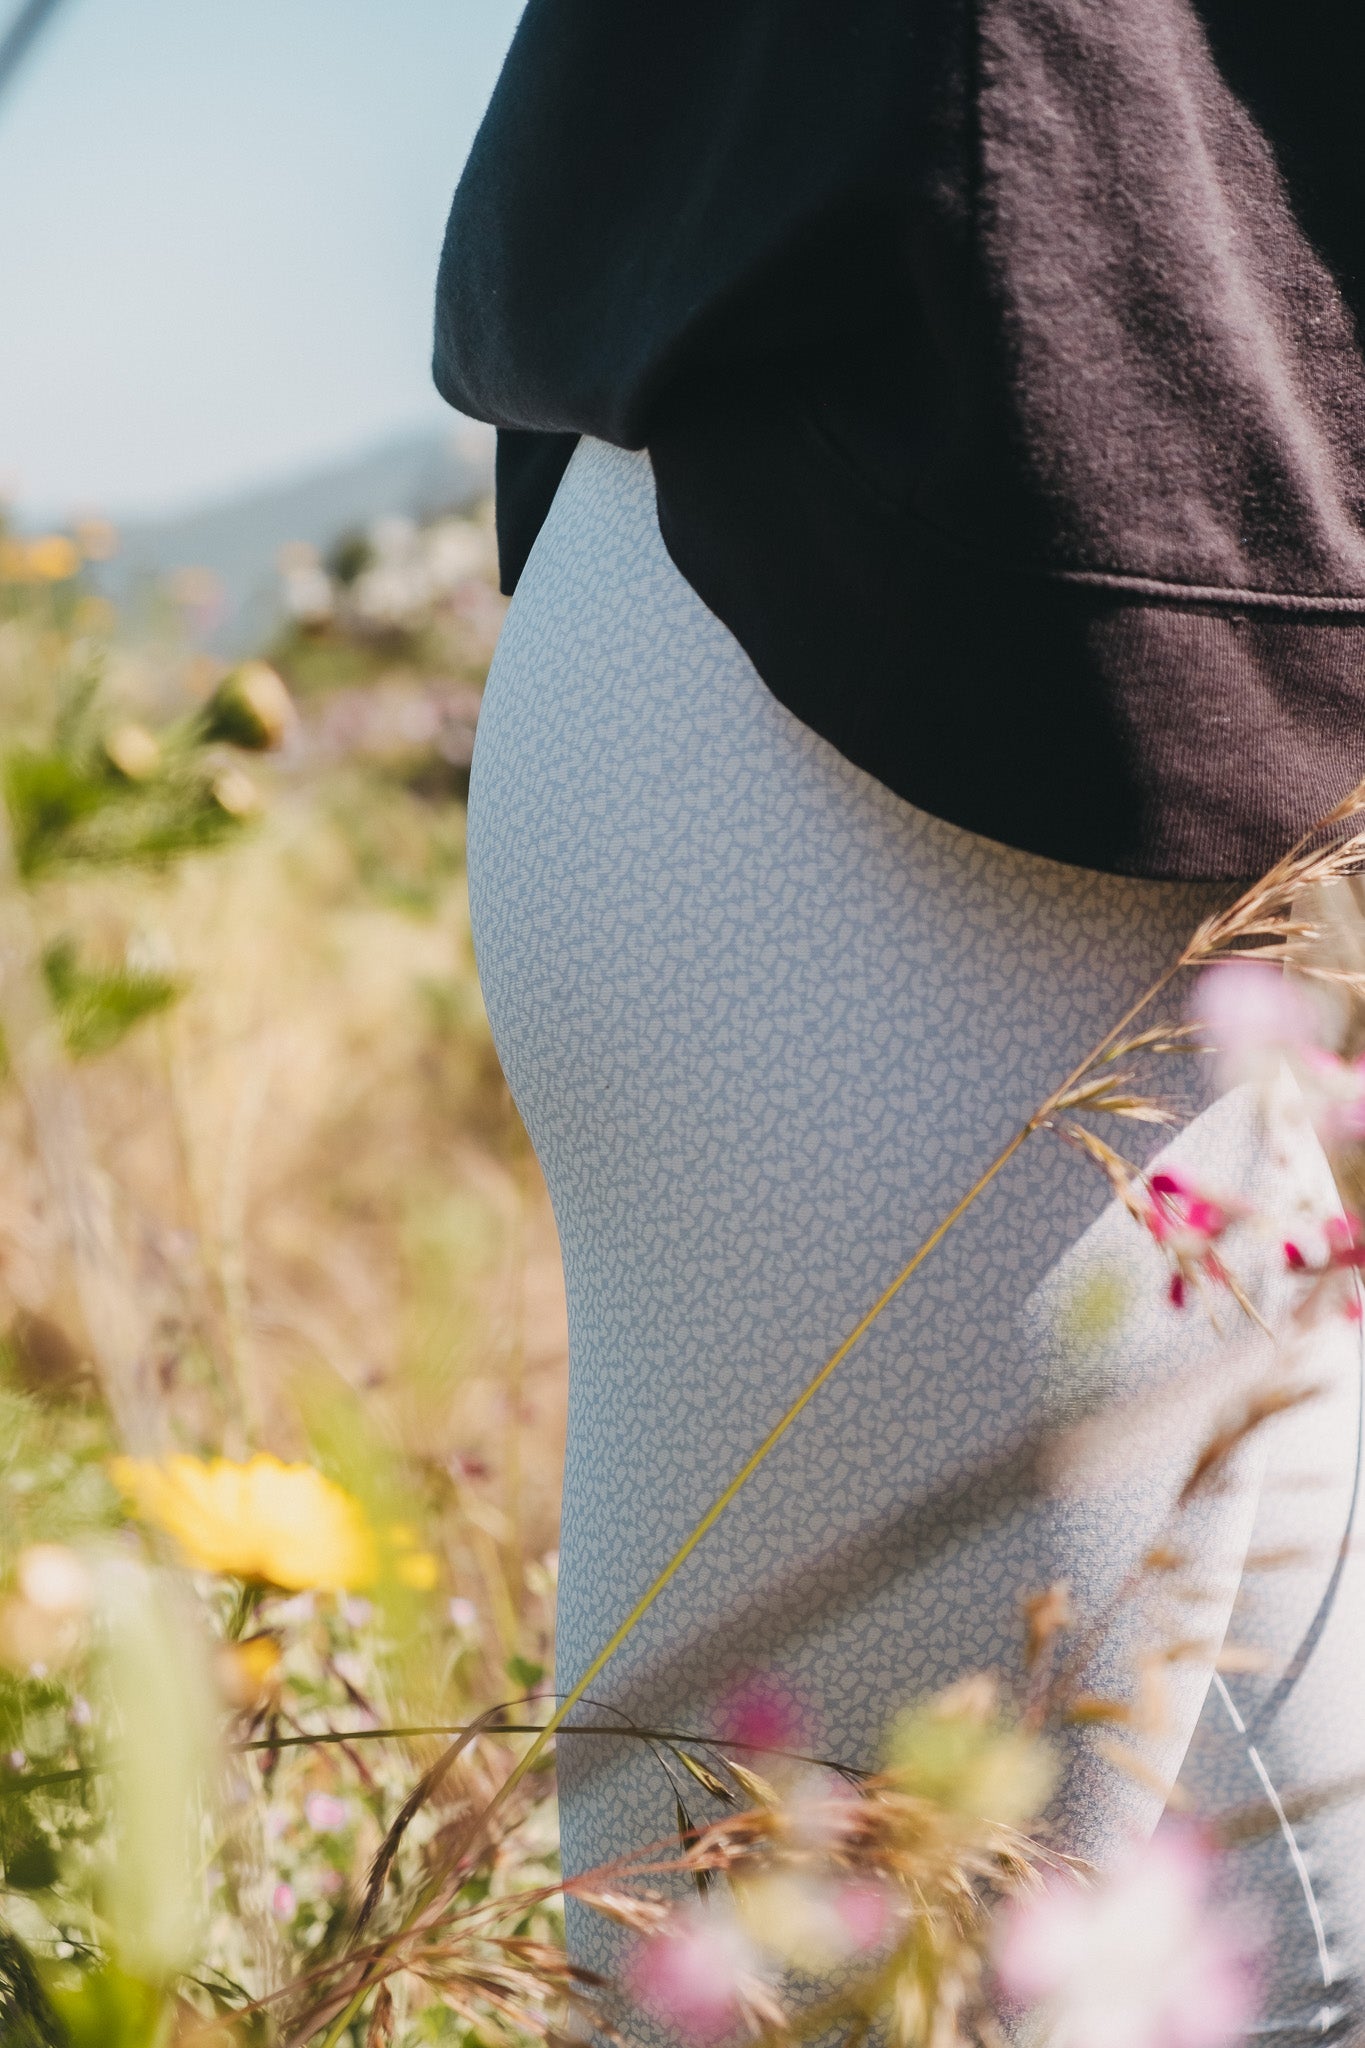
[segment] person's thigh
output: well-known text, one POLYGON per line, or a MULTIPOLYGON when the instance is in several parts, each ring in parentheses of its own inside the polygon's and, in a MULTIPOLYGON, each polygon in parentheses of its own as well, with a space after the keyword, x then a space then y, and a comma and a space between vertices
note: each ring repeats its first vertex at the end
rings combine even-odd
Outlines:
MULTIPOLYGON (((572 1354, 556 1682, 567 1687, 794 1394, 1031 1109, 1177 952, 1211 892, 1072 871, 971 837, 907 807, 790 717, 672 566, 659 538, 647 461, 588 444, 578 452, 511 610, 482 713, 471 790, 469 862, 478 962, 499 1054, 546 1174, 562 1238, 572 1354)), ((894 1708, 971 1670, 1018 1667, 1021 1595, 1060 1576, 1097 1612, 1162 1523, 1188 1444, 1096 1500, 1042 1501, 967 1482, 977 1464, 1097 1378, 1117 1392, 1219 1355, 1208 1321, 1166 1305, 1160 1260, 1086 1167, 1045 1135, 1030 1141, 806 1412, 603 1674, 594 1699, 647 1725, 705 1727, 717 1697, 747 1668, 779 1671, 811 1705, 826 1752, 869 1765, 894 1708), (1116 1303, 1099 1333, 1090 1306, 1116 1303)), ((667 1782, 644 1745, 568 1738, 560 1745, 566 1865, 582 1869, 668 1833, 675 1814, 667 1782)), ((1262 1170, 1252 1108, 1234 1101, 1182 1139, 1228 1185, 1262 1170)), ((1087 1779, 1088 1848, 1153 1819, 1160 1800, 1109 1771, 1087 1779)), ((1193 1681, 1167 1748, 1173 1773, 1208 1671, 1193 1681)), ((1223 1511, 1225 1544, 1240 1556, 1250 1511, 1241 1497, 1223 1511)), ((599 1964, 614 1954, 606 1929, 576 1936, 599 1964)))

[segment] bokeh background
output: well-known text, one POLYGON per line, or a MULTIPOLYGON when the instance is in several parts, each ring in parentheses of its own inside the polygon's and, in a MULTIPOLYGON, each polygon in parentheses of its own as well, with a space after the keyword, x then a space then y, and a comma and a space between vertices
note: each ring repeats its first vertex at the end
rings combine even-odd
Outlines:
MULTIPOLYGON (((365 1869, 439 1739, 384 1730, 451 1726, 549 1685, 567 1338, 553 1216, 493 1051, 474 970, 464 869, 465 794, 482 687, 502 619, 491 518, 492 432, 449 413, 429 384, 431 313, 444 216, 519 10, 503 0, 0 0, 0 1263, 0 2037, 55 2040, 34 1972, 63 2007, 70 2038, 120 2048, 276 2038, 259 2018, 228 2019, 348 1938, 365 1869), (172 1560, 204 1566, 202 1552, 147 1537, 116 1474, 118 1455, 231 1461, 226 1485, 281 1458, 315 1507, 339 1487, 369 1528, 378 1577, 348 1579, 335 1559, 297 1565, 299 1527, 282 1537, 284 1564, 218 1563, 193 1581, 194 1627, 142 1635, 122 1700, 97 1645, 135 1640, 101 1605, 109 1560, 157 1599, 172 1560), (221 1828, 202 1762, 177 1795, 170 1758, 206 1658, 233 1779, 221 1828), (146 1799, 122 1814, 103 1802, 102 1758, 134 1728, 147 1735, 146 1799), (55 1556, 76 1604, 59 1629, 31 1591, 55 1556)), ((508 1759, 471 1753, 414 1822, 390 1882, 390 1915, 417 1898, 462 1801, 487 1793, 508 1759)), ((474 2040, 453 2004, 413 1986, 320 2027, 335 2042, 474 2040)), ((515 1845, 493 1845, 498 1885, 546 1878, 555 1854, 553 1774, 540 1770, 514 1805, 515 1845)), ((515 1926, 553 1935, 553 1910, 537 1904, 515 1926)), ((508 2040, 536 2037, 537 1987, 508 2040)))

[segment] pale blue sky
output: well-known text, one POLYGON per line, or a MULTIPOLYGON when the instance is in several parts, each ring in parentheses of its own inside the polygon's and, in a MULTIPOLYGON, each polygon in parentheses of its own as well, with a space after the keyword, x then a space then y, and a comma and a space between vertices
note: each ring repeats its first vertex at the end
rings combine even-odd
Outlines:
MULTIPOLYGON (((67 0, 0 107, 0 475, 30 505, 148 512, 187 503, 354 449, 393 430, 449 416, 428 385, 430 302, 443 221, 450 195, 520 9, 521 0, 67 0)), ((0 26, 12 17, 15 0, 0 0, 0 26)))

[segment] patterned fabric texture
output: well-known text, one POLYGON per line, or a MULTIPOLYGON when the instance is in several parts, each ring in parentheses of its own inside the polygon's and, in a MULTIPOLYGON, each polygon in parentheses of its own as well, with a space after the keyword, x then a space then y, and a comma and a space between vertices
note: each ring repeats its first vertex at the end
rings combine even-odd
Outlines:
MULTIPOLYGON (((582 443, 507 618, 480 722, 470 797, 469 864, 479 968, 499 1053, 547 1177, 561 1234, 572 1354, 556 1682, 567 1687, 789 1400, 1024 1117, 1172 957, 1215 893, 1076 870, 1001 848, 915 811, 844 760, 773 700, 740 649, 672 566, 658 533, 648 457, 582 443)), ((973 1670, 1019 1670, 1021 1596, 1063 1578, 1084 1614, 1098 1614, 1160 1530, 1208 1420, 1254 1366, 1257 1340, 1167 1304, 1162 1260, 1087 1165, 1046 1134, 1031 1140, 829 1383, 632 1636, 576 1718, 707 1732, 724 1689, 751 1669, 780 1672, 810 1705, 825 1753, 868 1766, 896 1708, 973 1670), (1082 1472, 1041 1492, 972 1476, 977 1460, 1043 1421, 1175 1380, 1184 1391, 1140 1411, 1082 1472)), ((1324 1396, 1263 1433, 1195 1526, 1202 1572, 1163 1734, 1148 1741, 1144 1784, 1077 1739, 1053 1817, 1059 1841, 1101 1859, 1155 1821, 1177 1773, 1198 1807, 1219 1809, 1347 1775, 1365 1765, 1365 1573, 1349 1548, 1360 1441, 1360 1346, 1344 1322, 1314 1360, 1324 1396), (1228 1628, 1266 1668, 1214 1677, 1214 1658, 1228 1628), (1244 1569, 1249 1554, 1300 1550, 1292 1567, 1244 1569)), ((1365 1945, 1365 1806, 1359 1800, 1271 1832, 1232 1864, 1271 1932, 1268 2039, 1352 2038, 1351 1981, 1365 1945)), ((670 1835, 675 1813, 666 1776, 646 1743, 572 1734, 560 1742, 565 1865, 575 1871, 670 1835)), ((1194 1119, 1168 1149, 1209 1185, 1329 1212, 1336 1199, 1316 1145, 1270 1146, 1249 1099, 1189 1100, 1194 1119)), ((1128 1689, 1136 1634, 1158 1623, 1131 1610, 1107 1631, 1086 1682, 1128 1689)), ((582 1961, 617 1970, 623 1938, 574 1906, 570 1936, 582 1961)), ((1248 1234, 1238 1269, 1273 1313, 1279 1253, 1248 1234)), ((657 2038, 635 2015, 629 2040, 657 2038)))

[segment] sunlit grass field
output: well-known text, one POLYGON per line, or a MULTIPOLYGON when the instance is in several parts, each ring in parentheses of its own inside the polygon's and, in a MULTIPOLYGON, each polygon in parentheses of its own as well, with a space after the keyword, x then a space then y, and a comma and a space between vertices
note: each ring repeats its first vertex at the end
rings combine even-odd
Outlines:
MULTIPOLYGON (((283 630, 268 678, 197 654, 174 591, 132 626, 112 613, 69 542, 7 543, 0 594, 0 690, 11 769, 4 916, 7 1070, 0 1106, 0 1545, 7 1601, 0 1613, 0 1758, 6 1923, 29 1948, 73 2039, 134 2044, 196 2035, 218 2010, 277 1991, 334 1941, 396 1805, 442 1745, 432 1736, 245 1753, 233 1765, 239 1814, 216 1844, 207 1821, 197 1899, 161 1955, 172 1892, 189 1878, 195 1854, 163 1811, 111 1812, 98 1773, 128 1714, 155 1713, 155 1683, 119 1702, 102 1647, 109 1570, 147 1554, 111 1476, 111 1454, 243 1461, 260 1452, 327 1474, 361 1504, 382 1555, 375 1586, 259 1585, 226 1608, 210 1578, 190 1664, 206 1667, 237 1742, 311 1730, 453 1723, 548 1684, 565 1372, 563 1295, 549 1203, 496 1062, 474 972, 464 872, 464 793, 476 698, 500 618, 485 522, 446 521, 446 569, 370 617, 347 601, 382 551, 353 540, 331 585, 340 602, 283 630), (71 1577, 66 1607, 43 1606, 43 1562, 71 1577), (131 1927, 127 1859, 153 1865, 131 1927), (201 1980, 194 2002, 168 1988, 171 1962, 201 1980)), ((491 1768, 474 1755, 418 1821, 396 1862, 395 1881, 491 1768)), ((402 2039, 464 2038, 459 2020, 437 2003, 390 2019, 402 2039)), ((24 1960, 0 1961, 0 2036, 23 2009, 24 1960)), ((534 1870, 553 1849, 552 1805, 516 1851, 534 1870)), ((160 1709, 178 1720, 194 1671, 168 1672, 160 1709)), ((412 558, 432 537, 397 536, 412 558)))

